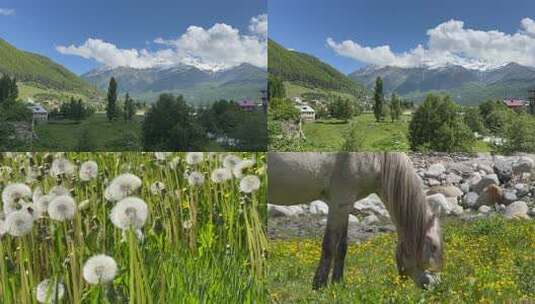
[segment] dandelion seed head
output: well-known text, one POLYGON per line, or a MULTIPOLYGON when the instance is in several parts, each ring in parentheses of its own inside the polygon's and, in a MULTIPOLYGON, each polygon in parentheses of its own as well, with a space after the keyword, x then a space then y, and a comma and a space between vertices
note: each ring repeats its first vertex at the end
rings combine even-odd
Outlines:
POLYGON ((82 181, 89 181, 96 178, 98 175, 98 164, 94 161, 86 161, 81 165, 79 173, 79 176, 82 181))
POLYGON ((248 175, 244 177, 243 177, 240 182, 240 191, 246 193, 251 193, 257 191, 260 187, 260 179, 255 175, 248 175))
POLYGON ((244 175, 243 171, 255 165, 255 161, 253 160, 241 160, 240 162, 235 165, 233 169, 233 173, 235 177, 241 179, 244 175))
POLYGON ((25 210, 18 210, 8 214, 4 223, 4 228, 7 233, 11 235, 16 237, 20 237, 25 235, 31 231, 33 227, 33 217, 25 210))
POLYGON ((7 229, 6 231, 5 221, 0 219, 0 239, 5 233, 6 235, 7 229))
POLYGON ((199 172, 195 171, 193 172, 191 172, 188 176, 188 181, 191 186, 199 186, 203 184, 204 182, 204 175, 199 172))
POLYGON ((107 189, 105 194, 109 200, 118 201, 131 195, 141 187, 142 183, 141 179, 133 174, 127 173, 118 176, 114 179, 112 181, 110 185, 107 189))
POLYGON ((165 184, 162 182, 158 181, 151 184, 150 190, 153 195, 160 195, 165 189, 165 184))
POLYGON ((211 180, 215 183, 221 183, 228 180, 232 178, 232 172, 230 169, 226 168, 218 168, 214 170, 211 175, 211 180))
POLYGON ((5 187, 2 193, 3 208, 6 215, 9 213, 19 210, 21 206, 21 202, 25 199, 30 199, 32 196, 32 192, 29 186, 25 184, 21 183, 15 183, 9 185, 5 187))
POLYGON ((42 214, 46 212, 48 212, 48 207, 53 198, 56 197, 56 196, 48 194, 46 195, 41 196, 36 200, 34 200, 34 206, 37 211, 42 214))
POLYGON ((110 218, 113 224, 118 228, 124 230, 133 228, 138 229, 142 228, 146 221, 148 216, 148 208, 146 203, 142 199, 135 197, 127 197, 116 204, 112 209, 110 214, 110 218))
POLYGON ((191 220, 187 220, 182 223, 183 228, 187 230, 192 228, 193 222, 191 220))
POLYGON ((180 157, 176 156, 178 157, 174 157, 168 164, 169 167, 174 170, 178 167, 178 165, 180 162, 180 157))
POLYGON ((204 157, 204 156, 203 152, 188 152, 186 155, 186 163, 190 165, 195 165, 203 161, 204 157))
POLYGON ((230 154, 226 156, 225 156, 223 160, 223 165, 224 167, 232 170, 238 163, 242 161, 243 160, 239 157, 235 155, 230 154))
POLYGON ((86 261, 83 268, 83 276, 86 281, 90 284, 101 284, 111 282, 115 277, 117 273, 117 265, 115 261, 112 257, 105 255, 97 255, 93 256, 86 261))
POLYGON ((54 177, 62 175, 72 176, 75 172, 75 166, 68 160, 62 157, 58 158, 56 158, 52 163, 50 171, 50 174, 54 177))
POLYGON ((36 288, 36 298, 39 303, 50 304, 56 303, 56 300, 61 300, 64 296, 65 289, 63 284, 53 279, 45 279, 38 284, 36 288))
POLYGON ((53 198, 50 202, 47 209, 49 215, 51 219, 59 221, 63 221, 72 219, 76 212, 76 204, 73 198, 67 195, 58 196, 53 198))
POLYGON ((70 195, 70 191, 66 188, 64 186, 58 185, 53 187, 52 187, 49 192, 49 196, 50 195, 55 197, 56 196, 70 195))

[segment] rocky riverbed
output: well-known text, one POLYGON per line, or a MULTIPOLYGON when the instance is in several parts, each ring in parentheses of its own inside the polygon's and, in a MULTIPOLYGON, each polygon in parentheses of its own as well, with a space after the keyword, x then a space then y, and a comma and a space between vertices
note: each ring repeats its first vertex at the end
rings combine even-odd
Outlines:
MULTIPOLYGON (((509 219, 535 219, 535 155, 495 156, 488 154, 455 154, 437 153, 425 154, 413 153, 409 155, 416 171, 422 180, 422 190, 427 194, 427 202, 444 217, 453 217, 463 220, 468 220, 495 215, 503 216, 509 219)), ((315 201, 308 204, 289 206, 268 205, 269 216, 268 231, 270 238, 321 237, 325 227, 328 207, 323 201, 315 201)), ((349 221, 349 241, 356 242, 367 239, 375 234, 387 231, 395 231, 383 203, 377 195, 373 194, 355 203, 349 221)))

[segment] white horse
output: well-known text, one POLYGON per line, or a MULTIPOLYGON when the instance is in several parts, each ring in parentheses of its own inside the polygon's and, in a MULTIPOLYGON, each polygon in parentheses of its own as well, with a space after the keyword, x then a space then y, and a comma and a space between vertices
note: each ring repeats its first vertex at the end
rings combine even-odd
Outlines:
POLYGON ((427 206, 421 186, 421 181, 416 174, 408 157, 401 153, 320 153, 316 152, 306 153, 283 153, 269 152, 268 157, 268 194, 270 203, 282 205, 291 205, 305 203, 320 199, 328 203, 329 209, 327 225, 322 245, 322 253, 313 282, 313 288, 318 289, 326 284, 332 266, 332 282, 341 281, 343 275, 344 261, 347 249, 348 218, 354 202, 367 196, 372 193, 377 193, 381 198, 397 229, 398 239, 396 258, 399 274, 410 276, 420 288, 435 282, 436 277, 432 273, 440 270, 442 263, 442 241, 439 220, 427 206))

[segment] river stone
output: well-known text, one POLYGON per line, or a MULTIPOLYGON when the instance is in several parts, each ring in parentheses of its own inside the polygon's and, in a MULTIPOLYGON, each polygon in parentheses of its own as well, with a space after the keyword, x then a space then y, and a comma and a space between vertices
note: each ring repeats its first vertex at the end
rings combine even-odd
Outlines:
POLYGON ((522 197, 528 194, 530 189, 529 190, 529 186, 523 183, 517 183, 519 184, 515 184, 514 188, 515 188, 517 196, 522 197))
POLYGON ((514 174, 530 173, 532 170, 534 166, 534 161, 530 158, 526 157, 522 157, 513 163, 512 167, 514 174))
POLYGON ((512 219, 513 218, 518 218, 529 219, 528 212, 528 208, 527 204, 523 201, 516 201, 506 207, 505 212, 505 217, 512 219))
POLYGON ((329 209, 328 205, 325 202, 317 200, 318 201, 313 201, 309 206, 309 211, 311 214, 328 215, 329 209))
POLYGON ((478 164, 478 169, 484 171, 486 175, 487 174, 491 174, 495 172, 494 171, 493 168, 486 164, 478 164))
POLYGON ((446 215, 450 214, 452 210, 450 206, 450 204, 444 195, 440 193, 438 193, 426 197, 426 200, 428 204, 433 211, 433 213, 440 215, 446 215))
POLYGON ((530 217, 535 217, 535 207, 534 207, 530 209, 528 213, 528 215, 532 216, 530 217))
POLYGON ((491 207, 484 205, 479 207, 478 211, 483 214, 487 214, 491 212, 491 207))
POLYGON ((461 183, 459 186, 459 187, 463 193, 468 193, 470 190, 470 185, 467 183, 461 183))
POLYGON ((427 181, 427 184, 432 187, 437 186, 441 184, 439 180, 438 182, 438 180, 433 178, 429 178, 427 181))
POLYGON ((481 178, 481 180, 471 188, 476 192, 480 193, 486 188, 490 185, 499 185, 500 183, 496 174, 490 174, 481 178))
POLYGON ((268 204, 268 214, 272 217, 285 217, 296 216, 304 214, 305 212, 303 207, 299 205, 293 206, 282 206, 278 205, 268 204))
POLYGON ((436 186, 431 188, 431 189, 427 191, 427 195, 430 195, 438 193, 442 193, 445 197, 452 197, 456 198, 462 196, 463 192, 458 188, 454 186, 436 186))
POLYGON ((440 163, 436 163, 429 166, 429 167, 426 172, 426 176, 428 177, 435 178, 439 178, 444 172, 445 174, 446 168, 440 163))
POLYGON ((503 193, 503 203, 505 203, 507 205, 512 203, 513 202, 517 201, 517 198, 516 191, 512 190, 504 190, 503 193))
POLYGON ((478 172, 474 172, 468 177, 467 181, 470 187, 471 188, 472 188, 480 182, 482 178, 480 174, 478 172))
POLYGON ((348 222, 354 224, 359 223, 359 221, 357 217, 351 214, 349 214, 348 222))
POLYGON ((472 208, 476 207, 477 202, 479 195, 478 193, 474 192, 468 192, 464 197, 463 202, 464 200, 464 205, 470 208, 472 208))
POLYGON ((462 177, 454 173, 450 173, 446 175, 446 183, 455 185, 459 184, 462 180, 462 177))
POLYGON ((502 159, 495 162, 493 169, 501 183, 506 183, 511 180, 513 172, 512 163, 510 160, 502 159))
POLYGON ((379 197, 375 194, 372 194, 367 197, 354 203, 353 207, 357 212, 361 213, 365 212, 366 213, 374 214, 382 218, 389 219, 390 217, 384 205, 379 197))

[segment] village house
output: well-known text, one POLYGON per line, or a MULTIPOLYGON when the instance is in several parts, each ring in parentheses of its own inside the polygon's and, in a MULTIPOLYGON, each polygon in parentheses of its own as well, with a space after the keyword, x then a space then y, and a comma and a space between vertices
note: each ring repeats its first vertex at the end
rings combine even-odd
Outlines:
POLYGON ((257 104, 254 101, 250 100, 241 100, 243 101, 238 101, 237 104, 240 109, 247 111, 253 111, 257 108, 257 104))
POLYGON ((45 121, 49 120, 48 119, 48 112, 42 105, 38 104, 30 104, 26 107, 32 112, 32 120, 36 122, 45 121))
POLYGON ((511 109, 523 109, 523 108, 528 106, 529 104, 529 102, 524 100, 516 99, 506 99, 503 101, 506 106, 511 109))
POLYGON ((308 121, 314 121, 315 119, 315 110, 309 106, 307 105, 297 105, 295 106, 300 112, 300 116, 301 120, 305 122, 308 121))

